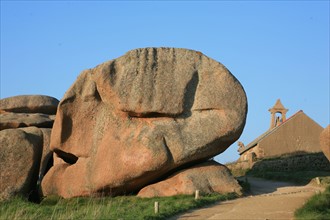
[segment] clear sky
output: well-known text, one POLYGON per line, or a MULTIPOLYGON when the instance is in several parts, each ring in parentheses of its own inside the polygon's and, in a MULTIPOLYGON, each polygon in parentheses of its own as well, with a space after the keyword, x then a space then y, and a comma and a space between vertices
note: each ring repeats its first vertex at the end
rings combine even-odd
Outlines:
MULTIPOLYGON (((289 109, 288 117, 301 109, 324 128, 329 124, 329 1, 154 1, 5 1, 1 0, 1 98, 24 94, 43 94, 61 99, 66 91, 75 80, 81 71, 120 56, 132 49, 146 47, 176 47, 197 50, 225 65, 239 80, 247 93, 249 108, 246 126, 240 140, 247 144, 268 129, 270 122, 270 116, 268 109, 274 105, 276 100, 280 98, 285 107, 289 109)), ((227 151, 215 158, 221 162, 235 161, 238 157, 236 142, 227 151)))

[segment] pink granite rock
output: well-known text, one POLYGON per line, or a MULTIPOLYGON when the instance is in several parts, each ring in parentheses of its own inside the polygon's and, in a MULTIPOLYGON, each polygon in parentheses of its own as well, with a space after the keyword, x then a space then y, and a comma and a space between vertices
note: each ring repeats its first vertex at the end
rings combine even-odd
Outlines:
POLYGON ((238 139, 244 128, 247 111, 247 102, 245 93, 240 83, 222 64, 196 51, 171 48, 145 48, 130 51, 123 56, 82 72, 76 81, 66 93, 60 103, 52 131, 50 148, 55 152, 54 165, 46 175, 42 183, 44 195, 56 194, 66 198, 78 196, 88 196, 100 194, 118 195, 136 191, 178 167, 185 164, 206 160, 222 152, 238 139))
POLYGON ((242 194, 242 189, 238 183, 231 174, 229 170, 224 166, 214 161, 209 161, 197 165, 190 168, 179 171, 175 173, 171 176, 162 181, 147 186, 140 190, 138 194, 139 197, 156 197, 171 196, 183 194, 194 194, 197 189, 202 194, 208 194, 216 192, 222 194, 227 193, 234 192, 240 195, 242 194))
POLYGON ((28 128, 14 129, 8 129, 0 131, 0 171, 0 200, 7 199, 17 195, 28 197, 34 189, 38 178, 40 162, 42 153, 43 143, 43 135, 40 129, 33 127, 28 128))
POLYGON ((54 115, 50 115, 39 113, 4 113, 0 114, 0 130, 8 129, 11 128, 28 127, 33 126, 43 128, 51 128, 53 124, 55 117, 54 115))
POLYGON ((59 101, 55 98, 49 96, 41 95, 19 95, 21 96, 16 96, 5 98, 0 100, 0 110, 3 111, 7 112, 24 113, 41 113, 48 114, 53 115, 51 114, 56 114, 56 112, 59 101))

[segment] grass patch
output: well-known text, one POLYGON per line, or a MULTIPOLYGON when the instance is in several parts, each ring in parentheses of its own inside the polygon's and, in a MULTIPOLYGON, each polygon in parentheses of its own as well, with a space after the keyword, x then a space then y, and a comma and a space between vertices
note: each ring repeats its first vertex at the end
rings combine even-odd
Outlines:
POLYGON ((317 194, 310 198, 304 206, 295 211, 295 218, 299 220, 308 219, 321 220, 330 219, 330 184, 323 193, 321 193, 317 194))
POLYGON ((183 195, 170 197, 148 198, 141 198, 134 196, 102 197, 103 198, 80 198, 64 199, 57 197, 47 197, 39 204, 29 202, 25 199, 20 198, 16 198, 6 201, 0 202, 0 219, 9 219, 13 220, 18 219, 45 219, 49 220, 54 219, 165 219, 191 209, 202 207, 217 202, 237 198, 237 194, 231 193, 226 195, 214 194, 201 196, 199 200, 195 200, 193 195, 183 195), (154 214, 154 202, 159 201, 159 214, 154 214))

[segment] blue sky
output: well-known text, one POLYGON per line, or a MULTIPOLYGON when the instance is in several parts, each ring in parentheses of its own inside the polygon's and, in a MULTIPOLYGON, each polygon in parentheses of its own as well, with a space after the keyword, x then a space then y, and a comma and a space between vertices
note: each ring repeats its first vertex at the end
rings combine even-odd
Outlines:
MULTIPOLYGON (((270 116, 268 109, 274 105, 276 100, 280 98, 285 107, 289 108, 288 117, 301 109, 323 127, 330 123, 329 108, 329 1, 117 1, 1 1, 1 98, 24 94, 41 94, 53 96, 60 99, 82 70, 93 67, 101 63, 118 57, 132 49, 146 47, 176 47, 197 50, 225 65, 238 79, 244 87, 248 97, 249 109, 246 126, 240 140, 247 144, 269 128, 270 116)), ((224 163, 238 159, 236 142, 224 153, 215 158, 224 163)))

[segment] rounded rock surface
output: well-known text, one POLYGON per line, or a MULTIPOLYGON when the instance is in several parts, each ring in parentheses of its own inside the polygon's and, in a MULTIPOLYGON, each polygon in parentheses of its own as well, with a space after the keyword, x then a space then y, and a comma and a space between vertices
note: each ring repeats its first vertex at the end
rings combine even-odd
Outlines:
POLYGON ((221 194, 230 193, 234 192, 240 195, 242 194, 242 190, 240 186, 233 176, 231 175, 229 170, 225 166, 218 163, 214 161, 209 161, 197 165, 190 168, 179 171, 162 181, 147 186, 140 190, 137 196, 142 197, 157 197, 172 196, 184 194, 194 194, 197 189, 202 194, 220 193, 221 194))
POLYGON ((130 51, 123 56, 82 72, 60 102, 52 132, 50 147, 55 153, 53 166, 46 175, 42 183, 42 187, 45 195, 56 194, 66 198, 78 196, 88 196, 98 194, 118 195, 136 191, 158 178, 182 165, 206 160, 222 152, 238 139, 244 128, 247 111, 247 99, 243 88, 237 79, 221 64, 197 51, 172 48, 144 48, 130 51))
POLYGON ((42 95, 19 95, 21 96, 16 96, 5 98, 0 100, 0 110, 5 112, 26 113, 41 113, 55 115, 56 113, 57 107, 60 101, 53 97, 42 95))
POLYGON ((0 131, 0 200, 7 199, 17 195, 28 197, 35 188, 38 177, 41 156, 43 145, 43 135, 39 128, 33 127, 27 127, 29 128, 12 129, 8 129, 0 131))

